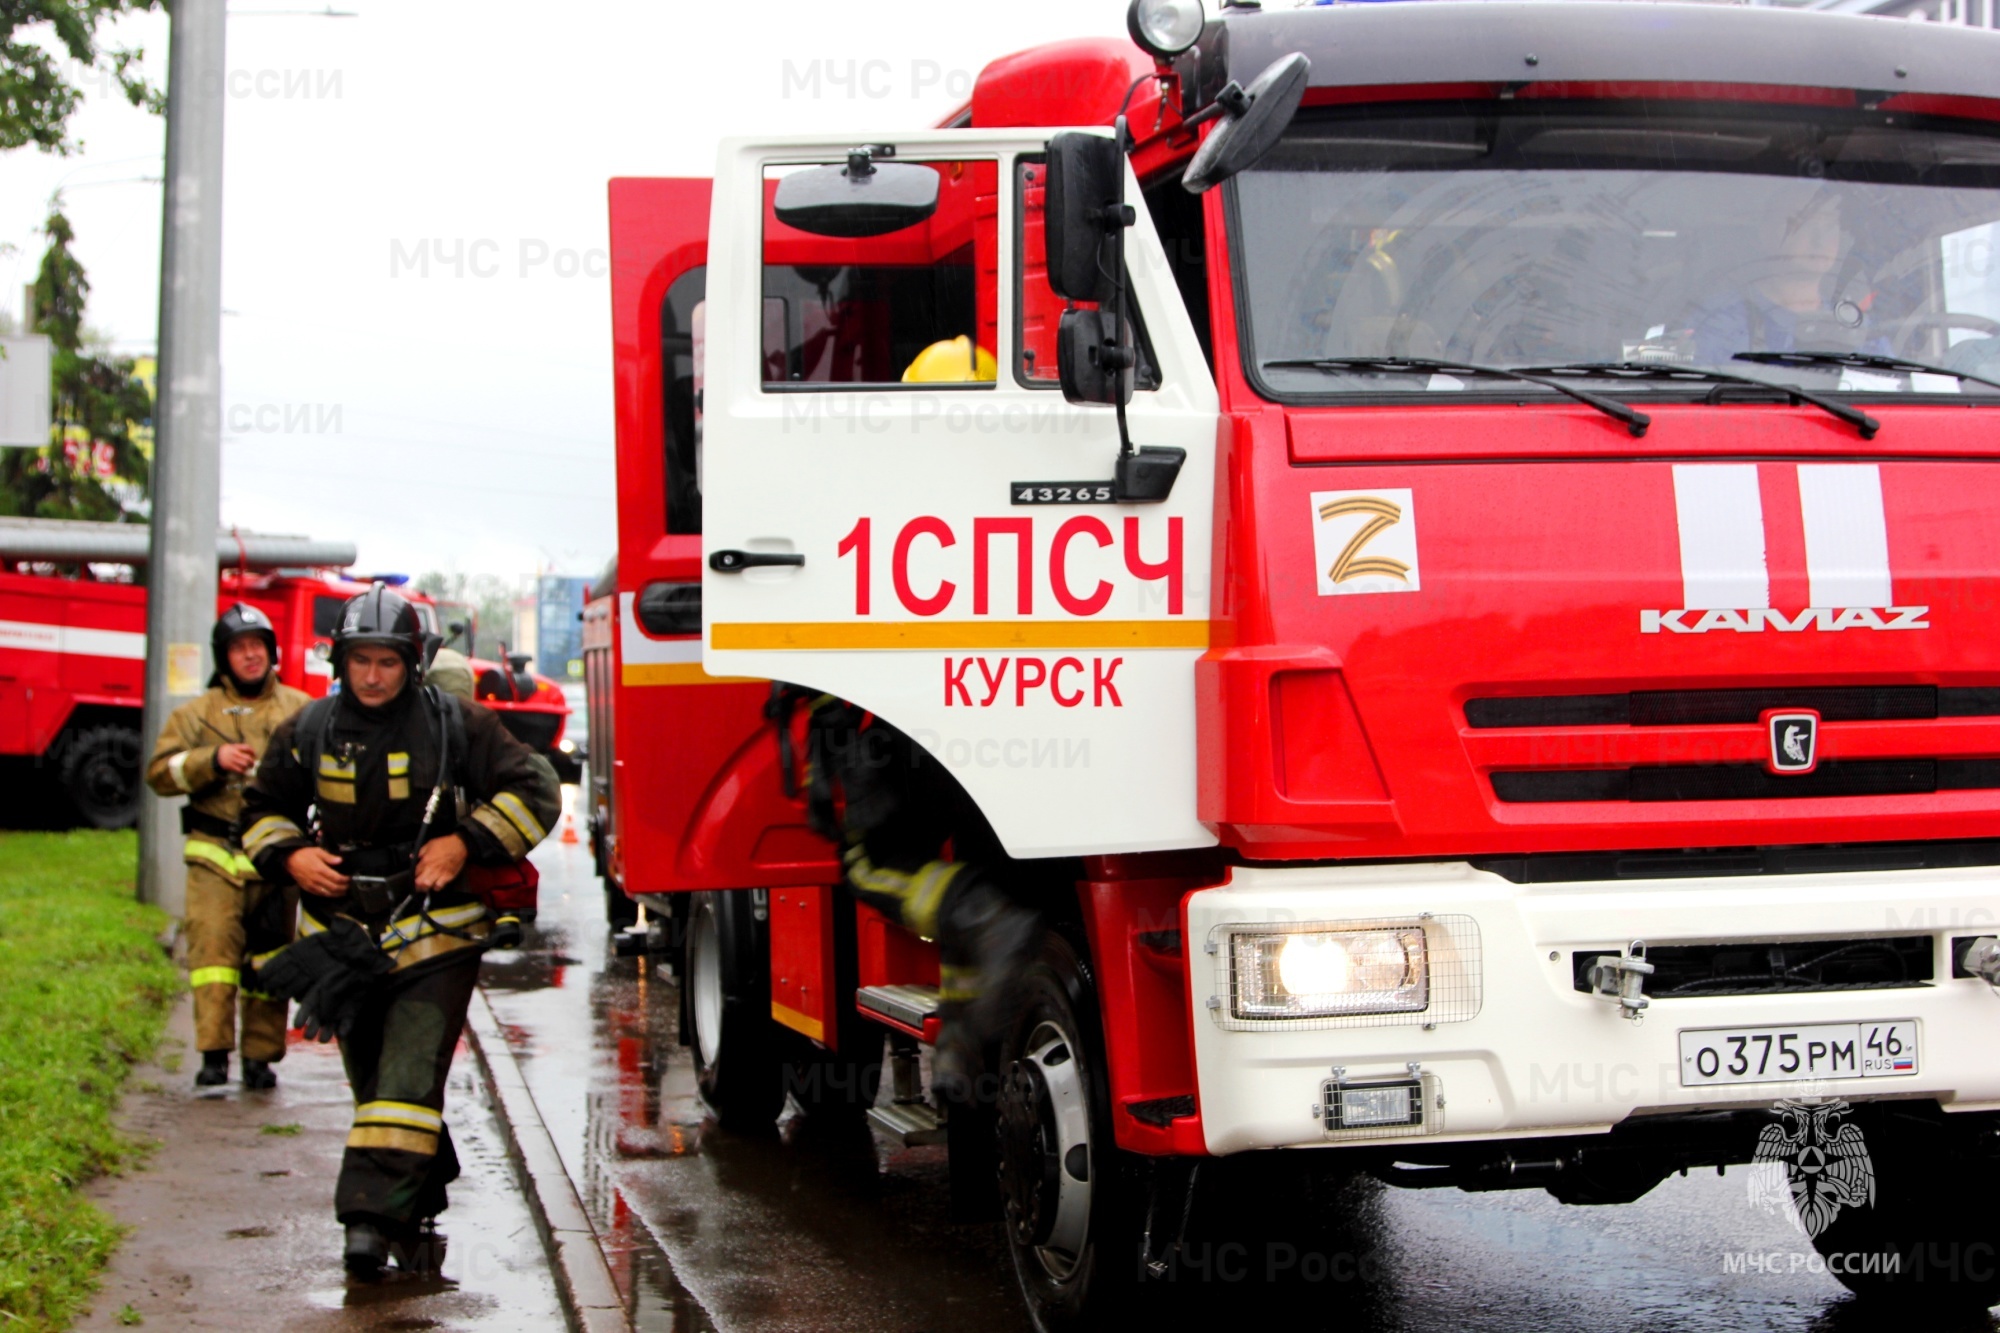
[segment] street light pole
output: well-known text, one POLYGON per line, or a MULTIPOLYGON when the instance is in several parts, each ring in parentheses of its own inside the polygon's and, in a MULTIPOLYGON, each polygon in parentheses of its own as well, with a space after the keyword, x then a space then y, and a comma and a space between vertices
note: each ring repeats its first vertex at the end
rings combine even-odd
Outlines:
MULTIPOLYGON (((220 464, 222 188, 226 75, 226 0, 176 0, 171 9, 162 260, 159 312, 159 363, 148 580, 143 759, 172 709, 203 691, 210 668, 207 638, 216 613, 220 464)), ((139 897, 177 915, 184 915, 185 887, 178 814, 181 803, 141 790, 139 897)))

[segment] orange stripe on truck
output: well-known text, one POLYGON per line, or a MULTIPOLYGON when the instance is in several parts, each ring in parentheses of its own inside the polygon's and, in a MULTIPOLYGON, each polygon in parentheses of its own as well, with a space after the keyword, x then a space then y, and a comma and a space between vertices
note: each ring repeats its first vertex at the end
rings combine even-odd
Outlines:
POLYGON ((763 677, 715 676, 707 674, 698 662, 675 663, 625 663, 622 668, 622 683, 627 686, 721 684, 733 683, 762 683, 763 677))

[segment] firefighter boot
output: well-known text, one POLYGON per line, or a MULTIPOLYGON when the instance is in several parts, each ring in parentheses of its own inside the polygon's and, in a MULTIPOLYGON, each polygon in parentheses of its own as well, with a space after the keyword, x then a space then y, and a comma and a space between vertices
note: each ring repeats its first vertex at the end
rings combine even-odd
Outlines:
POLYGON ((268 1062, 245 1057, 242 1061, 241 1070, 241 1081, 245 1090, 261 1091, 274 1089, 277 1085, 277 1077, 268 1062))
POLYGON ((404 1231, 392 1242, 390 1251, 399 1270, 410 1275, 433 1277, 440 1275, 447 1250, 447 1238, 437 1230, 435 1218, 427 1217, 418 1220, 404 1231))
POLYGON ((956 999, 964 1002, 963 1020, 975 1040, 982 1044, 998 1039, 1012 1016, 1021 982, 1038 949, 1042 931, 1039 914, 1012 901, 1001 889, 976 870, 949 887, 937 919, 942 961, 958 973, 956 986, 941 976, 941 1002, 956 999))
POLYGON ((228 1070, 229 1050, 211 1050, 202 1052, 202 1068, 197 1072, 194 1082, 197 1087, 214 1087, 224 1085, 228 1080, 228 1070))
MULTIPOLYGON (((967 1017, 967 1002, 960 999, 941 999, 937 1010, 940 1028, 932 1054, 932 1087, 942 1101, 948 1104, 967 1104, 973 1099, 977 1078, 983 1066, 982 1047, 967 1017)), ((946 987, 954 982, 949 969, 941 969, 946 987)))
POLYGON ((343 1263, 349 1275, 360 1280, 371 1281, 378 1277, 389 1256, 390 1245, 388 1234, 376 1220, 358 1220, 346 1224, 343 1263))
POLYGON ((1038 945, 1042 927, 1037 914, 1015 903, 976 870, 951 886, 939 910, 938 929, 941 952, 939 1017, 941 1030, 933 1056, 933 1084, 947 1097, 963 1100, 970 1096, 982 1066, 981 1053, 1001 1035, 1012 1015, 1022 977, 1038 945))

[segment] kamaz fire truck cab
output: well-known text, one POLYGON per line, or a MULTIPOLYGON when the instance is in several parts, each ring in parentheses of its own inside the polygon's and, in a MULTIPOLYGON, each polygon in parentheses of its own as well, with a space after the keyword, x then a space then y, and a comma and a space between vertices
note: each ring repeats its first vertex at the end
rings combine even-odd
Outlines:
MULTIPOLYGON (((775 680, 844 698, 912 738, 957 780, 1008 857, 1041 876, 1051 934, 1017 1030, 996 1054, 997 1105, 947 1109, 954 1173, 971 1180, 994 1152, 1014 1266, 1039 1324, 1083 1320, 1170 1250, 1193 1162, 1259 1150, 1306 1149, 1299 1171, 1364 1168, 1397 1185, 1546 1189, 1569 1203, 1628 1202, 1684 1167, 1871 1153, 1876 1189, 1817 1201, 1815 1243, 1856 1290, 2000 1299, 1992 1189, 2000 1004, 1988 938, 2000 913, 2000 516, 2000 36, 1760 8, 1601 3, 1341 5, 1276 12, 1140 0, 1126 42, 1067 42, 994 62, 946 129, 727 141, 713 181, 612 182, 621 495, 614 798, 605 862, 629 894, 711 891, 661 908, 686 925, 688 1022, 706 1092, 725 1117, 770 1119, 782 1069, 809 1110, 826 1072, 935 1035, 935 953, 839 895, 836 849, 810 831, 762 703, 775 680), (941 380, 913 369, 954 349, 964 370, 941 380)), ((875 1117, 920 1142, 934 1111, 904 1074, 875 1117)))

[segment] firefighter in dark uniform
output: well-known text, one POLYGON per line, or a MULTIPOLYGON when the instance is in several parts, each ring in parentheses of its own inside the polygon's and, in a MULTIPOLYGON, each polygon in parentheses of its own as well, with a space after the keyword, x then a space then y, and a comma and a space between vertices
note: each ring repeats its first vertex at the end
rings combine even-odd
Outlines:
POLYGON ((983 1067, 983 1054, 1011 1019, 1016 988, 1040 942, 1040 915, 1016 898, 1021 886, 1004 882, 1010 863, 982 815, 942 765, 901 732, 844 700, 787 685, 775 685, 769 712, 777 724, 783 768, 790 773, 790 714, 802 702, 808 711, 806 770, 809 818, 817 831, 841 844, 846 883, 855 897, 940 948, 939 1037, 934 1048, 933 1083, 951 1100, 964 1100, 983 1067))
POLYGON ((233 828, 245 791, 273 733, 311 697, 276 680, 279 646, 271 621, 256 607, 238 602, 217 621, 211 633, 215 672, 205 693, 174 710, 167 719, 145 773, 149 785, 163 797, 188 796, 180 817, 185 838, 187 959, 202 1066, 194 1078, 197 1087, 219 1086, 227 1082, 229 1053, 237 1046, 239 997, 241 1010, 242 1083, 247 1090, 273 1089, 278 1081, 270 1066, 284 1057, 287 1003, 241 988, 241 971, 246 955, 274 949, 292 939, 296 891, 262 880, 236 841, 233 828))
POLYGON ((410 602, 379 584, 345 604, 332 642, 338 693, 311 706, 278 732, 242 810, 243 845, 264 876, 296 883, 303 892, 299 941, 256 965, 260 985, 300 1000, 299 1021, 309 1037, 338 1038, 357 1107, 334 1198, 338 1218, 346 1227, 345 1264, 354 1276, 372 1279, 392 1256, 405 1269, 436 1272, 443 1250, 433 1224, 460 1169, 441 1113, 446 1080, 485 948, 499 941, 485 905, 464 886, 468 865, 505 866, 522 860, 560 814, 560 792, 546 768, 485 709, 423 684, 424 667, 435 646, 410 602))

